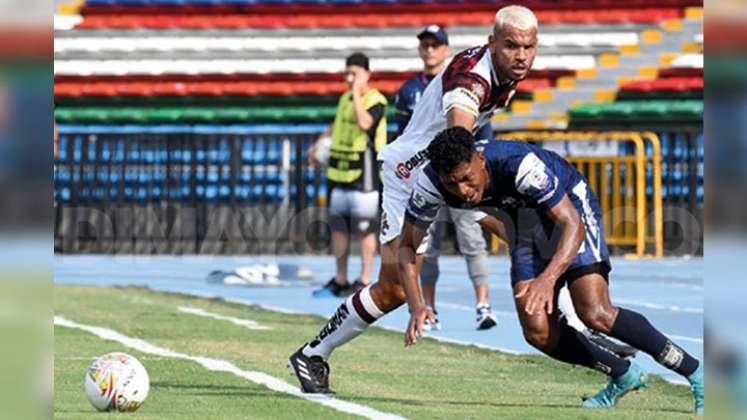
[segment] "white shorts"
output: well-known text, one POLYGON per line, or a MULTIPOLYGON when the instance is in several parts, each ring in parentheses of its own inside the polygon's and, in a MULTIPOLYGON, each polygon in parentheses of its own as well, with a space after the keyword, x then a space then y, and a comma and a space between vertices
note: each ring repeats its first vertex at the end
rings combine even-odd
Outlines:
MULTIPOLYGON (((382 209, 379 233, 380 244, 386 244, 400 235, 403 226, 405 213, 411 193, 418 175, 422 172, 423 163, 411 169, 403 168, 402 162, 389 159, 381 162, 383 181, 382 209)), ((426 252, 430 238, 427 233, 416 252, 421 255, 426 252)))
POLYGON ((330 210, 341 216, 346 216, 355 219, 368 219, 373 220, 377 219, 379 195, 378 191, 363 192, 353 189, 345 189, 337 187, 332 189, 332 191, 329 203, 330 210))

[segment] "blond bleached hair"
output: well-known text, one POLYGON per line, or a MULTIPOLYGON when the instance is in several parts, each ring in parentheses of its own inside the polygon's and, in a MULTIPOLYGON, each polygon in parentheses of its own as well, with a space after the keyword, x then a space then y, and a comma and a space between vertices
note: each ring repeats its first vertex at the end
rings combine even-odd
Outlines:
POLYGON ((510 26, 520 30, 525 30, 538 29, 538 22, 534 13, 529 9, 525 7, 516 5, 512 5, 501 8, 495 15, 495 20, 494 31, 499 31, 508 26, 510 26))

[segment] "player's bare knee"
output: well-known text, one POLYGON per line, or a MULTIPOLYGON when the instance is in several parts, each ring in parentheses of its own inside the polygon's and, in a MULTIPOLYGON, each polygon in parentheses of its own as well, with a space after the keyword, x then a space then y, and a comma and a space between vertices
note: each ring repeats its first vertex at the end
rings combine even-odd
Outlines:
POLYGON ((612 329, 615 319, 615 313, 614 308, 601 306, 589 306, 584 308, 579 312, 579 316, 586 326, 594 330, 605 333, 609 333, 612 329))
POLYGON ((527 342, 534 347, 542 351, 547 351, 551 344, 551 338, 549 332, 544 329, 538 328, 524 328, 523 333, 524 337, 527 342))
POLYGON ((381 279, 371 287, 371 295, 373 300, 382 311, 389 312, 401 306, 406 300, 406 296, 403 288, 398 281, 385 280, 381 279))

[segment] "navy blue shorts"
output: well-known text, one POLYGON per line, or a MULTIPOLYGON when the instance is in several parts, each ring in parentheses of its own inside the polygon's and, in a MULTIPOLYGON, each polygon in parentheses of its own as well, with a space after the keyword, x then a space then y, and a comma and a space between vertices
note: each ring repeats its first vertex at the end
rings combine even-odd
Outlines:
MULTIPOLYGON (((608 280, 608 274, 611 268, 607 246, 605 241, 601 210, 598 199, 584 181, 577 183, 572 191, 568 191, 568 196, 581 217, 586 229, 586 236, 575 259, 558 281, 558 285, 561 286, 587 274, 598 273, 608 280)), ((554 230, 539 222, 528 228, 519 231, 511 253, 511 277, 512 285, 518 282, 535 278, 541 274, 549 263, 557 247, 561 231, 558 227, 554 230)), ((547 222, 548 218, 537 216, 547 222)))

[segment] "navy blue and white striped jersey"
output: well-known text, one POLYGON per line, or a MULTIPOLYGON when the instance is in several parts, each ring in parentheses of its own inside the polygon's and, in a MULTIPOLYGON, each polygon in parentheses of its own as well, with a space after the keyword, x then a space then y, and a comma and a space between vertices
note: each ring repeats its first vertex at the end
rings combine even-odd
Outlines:
MULTIPOLYGON (((585 187, 585 179, 572 165, 555 153, 525 142, 497 139, 499 140, 483 140, 476 143, 477 150, 483 152, 490 183, 483 195, 482 201, 478 205, 472 206, 446 190, 434 169, 428 164, 418 178, 410 198, 406 212, 406 220, 418 227, 425 228, 432 223, 439 208, 444 205, 457 208, 497 208, 510 213, 517 209, 524 208, 537 209, 542 216, 551 208, 559 203, 565 193, 570 193, 582 180, 585 187)), ((478 219, 484 217, 484 213, 477 212, 478 219)))

